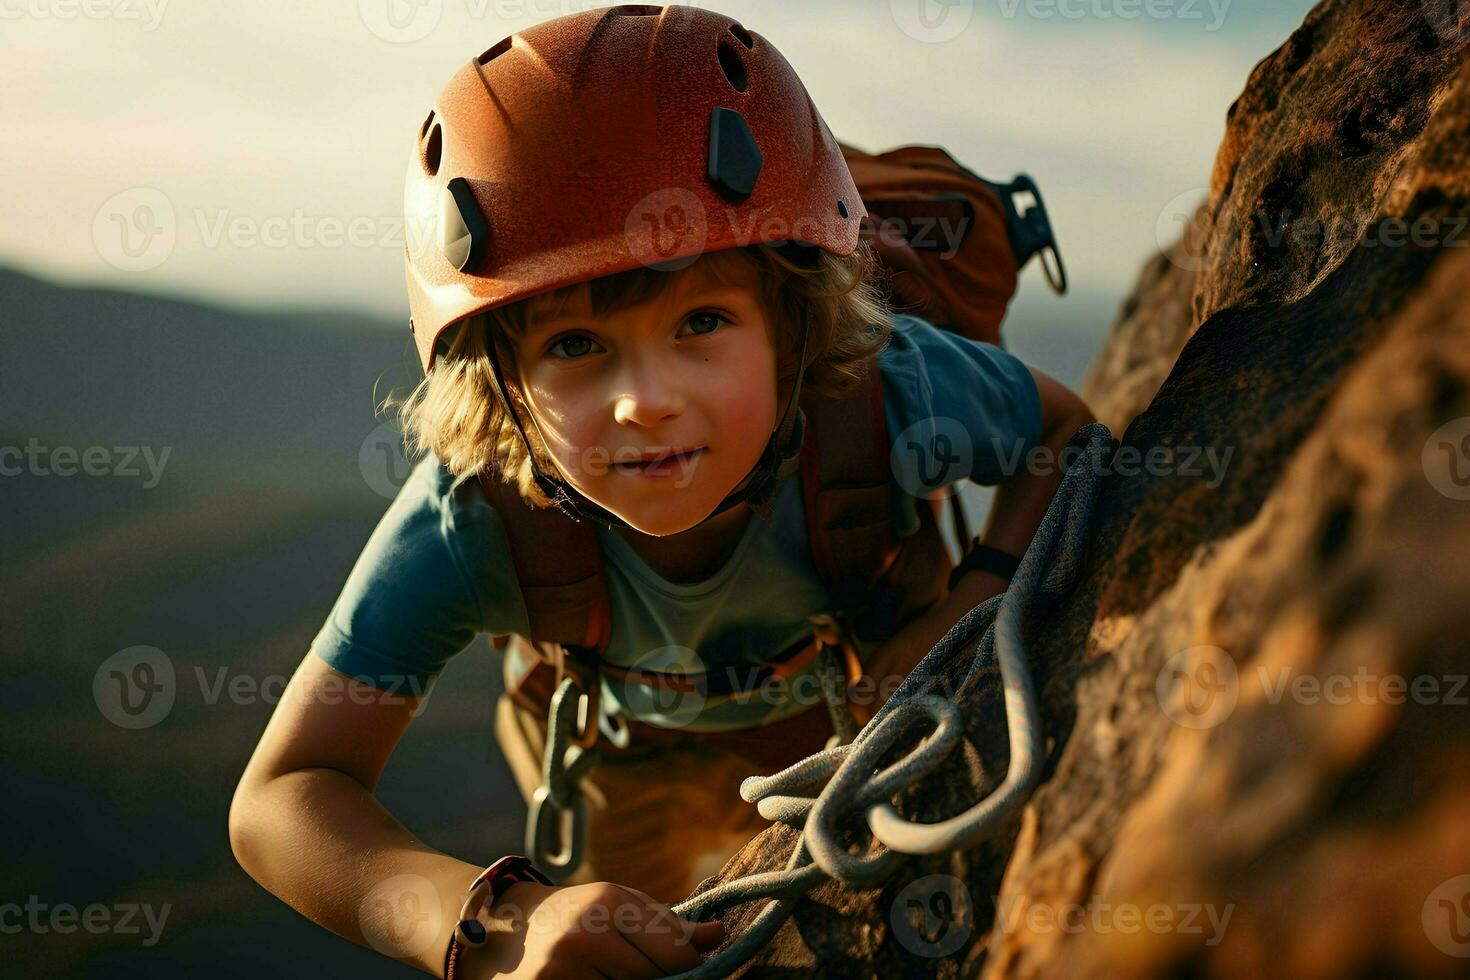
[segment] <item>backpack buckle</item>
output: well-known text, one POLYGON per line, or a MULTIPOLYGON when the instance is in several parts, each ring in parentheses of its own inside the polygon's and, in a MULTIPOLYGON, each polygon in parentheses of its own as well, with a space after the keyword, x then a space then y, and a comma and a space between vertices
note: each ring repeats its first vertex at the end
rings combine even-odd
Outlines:
POLYGON ((1050 286, 1057 295, 1065 294, 1068 287, 1067 276, 1050 219, 1041 193, 1034 180, 1028 174, 1018 174, 1009 185, 985 181, 996 193, 1006 211, 1008 236, 1016 259, 1017 268, 1022 268, 1033 255, 1040 254, 1043 271, 1050 286), (1023 212, 1017 202, 1018 197, 1024 202, 1028 196, 1031 204, 1023 212))

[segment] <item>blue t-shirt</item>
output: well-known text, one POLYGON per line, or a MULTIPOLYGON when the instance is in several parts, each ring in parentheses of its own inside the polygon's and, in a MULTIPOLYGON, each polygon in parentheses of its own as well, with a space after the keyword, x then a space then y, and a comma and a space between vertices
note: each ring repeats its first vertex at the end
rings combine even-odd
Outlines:
MULTIPOLYGON (((498 515, 472 476, 455 478, 432 453, 418 464, 366 544, 311 650, 338 671, 405 693, 426 694, 447 662, 481 633, 527 635, 528 617, 498 515)), ((753 516, 731 557, 715 574, 697 583, 672 583, 654 572, 619 534, 594 524, 604 556, 613 632, 604 658, 618 666, 672 672, 737 671, 739 676, 810 634, 809 615, 830 610, 827 594, 810 556, 799 473, 792 473, 778 486, 770 525, 753 516)), ((966 478, 988 485, 1002 482, 1040 438, 1040 397, 1030 372, 1018 358, 992 345, 970 341, 911 315, 895 315, 891 342, 878 355, 892 455, 896 530, 904 537, 918 528, 917 497, 966 478)), ((696 730, 723 730, 773 722, 810 706, 813 699, 758 697, 695 700, 694 694, 673 699, 636 683, 621 684, 603 676, 604 710, 658 725, 696 730)), ((790 679, 791 690, 801 691, 802 676, 790 679)))

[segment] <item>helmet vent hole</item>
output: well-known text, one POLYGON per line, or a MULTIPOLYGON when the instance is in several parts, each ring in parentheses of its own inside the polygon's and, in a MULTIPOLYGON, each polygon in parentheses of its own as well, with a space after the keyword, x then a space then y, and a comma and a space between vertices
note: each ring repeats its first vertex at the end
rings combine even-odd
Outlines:
POLYGON ((652 16, 660 14, 664 8, 656 5, 620 5, 610 9, 606 16, 652 16))
POLYGON ((426 174, 431 177, 436 175, 440 167, 442 155, 442 126, 435 121, 428 131, 426 138, 422 139, 420 144, 421 164, 426 174))
POLYGON ((738 54, 728 43, 721 43, 717 52, 718 59, 725 76, 734 89, 739 92, 745 92, 748 82, 746 70, 738 54))
POLYGON ((748 49, 753 48, 753 39, 747 30, 737 22, 729 25, 729 31, 748 49))
POLYGON ((480 55, 477 59, 477 63, 482 66, 487 64, 495 58, 509 50, 512 46, 513 36, 507 36, 480 55))
POLYGON ((419 139, 423 140, 427 134, 430 126, 433 122, 435 117, 435 111, 431 110, 426 117, 419 130, 419 139))

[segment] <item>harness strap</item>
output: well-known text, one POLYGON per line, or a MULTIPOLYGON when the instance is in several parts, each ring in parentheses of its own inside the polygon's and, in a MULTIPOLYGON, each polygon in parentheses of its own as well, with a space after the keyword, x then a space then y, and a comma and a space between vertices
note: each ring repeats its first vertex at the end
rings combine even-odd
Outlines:
POLYGON ((893 495, 882 381, 877 359, 869 360, 861 389, 849 398, 813 398, 807 411, 808 427, 801 457, 801 477, 810 552, 818 572, 839 610, 864 605, 873 587, 892 564, 898 550, 894 540, 892 520, 893 495))
MULTIPOLYGON (((612 623, 602 556, 594 528, 588 521, 572 521, 556 508, 533 509, 511 486, 482 471, 477 478, 484 495, 499 514, 528 616, 530 637, 527 641, 537 660, 552 665, 558 682, 570 675, 584 695, 583 723, 573 736, 573 744, 587 749, 597 741, 601 686, 596 667, 610 639, 612 623)), ((509 637, 493 641, 503 650, 509 637)))
POLYGON ((772 658, 752 668, 683 673, 621 667, 607 663, 601 665, 602 672, 616 681, 641 685, 654 690, 697 694, 710 700, 750 693, 775 678, 789 679, 801 673, 816 660, 821 644, 814 636, 805 636, 772 658))
POLYGON ((604 650, 611 634, 611 614, 601 553, 593 526, 588 522, 573 522, 555 508, 533 508, 509 485, 483 472, 477 478, 486 497, 499 514, 528 614, 529 632, 535 639, 595 654, 604 650))

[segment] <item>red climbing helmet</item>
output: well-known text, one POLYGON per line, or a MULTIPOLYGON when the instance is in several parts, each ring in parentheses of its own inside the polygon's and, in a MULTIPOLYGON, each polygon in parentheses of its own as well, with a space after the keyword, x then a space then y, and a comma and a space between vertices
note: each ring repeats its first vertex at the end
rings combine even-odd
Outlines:
POLYGON ((800 241, 844 257, 857 247, 864 208, 840 149, 791 65, 767 40, 726 15, 692 6, 623 5, 557 17, 500 40, 454 73, 422 125, 406 178, 405 211, 409 227, 421 233, 406 252, 411 327, 424 370, 431 368, 443 330, 465 317, 551 289, 638 267, 678 268, 705 252, 768 242, 800 241))

